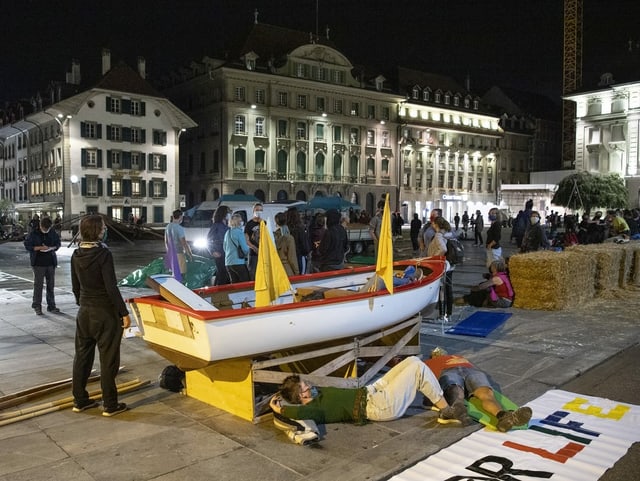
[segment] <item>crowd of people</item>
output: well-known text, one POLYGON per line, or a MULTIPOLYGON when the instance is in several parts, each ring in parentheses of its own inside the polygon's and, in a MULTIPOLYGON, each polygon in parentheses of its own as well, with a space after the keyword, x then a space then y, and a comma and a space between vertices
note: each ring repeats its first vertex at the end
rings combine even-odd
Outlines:
MULTIPOLYGON (((275 246, 286 272, 290 276, 308 273, 342 269, 349 249, 348 235, 345 226, 345 217, 337 209, 330 209, 325 212, 318 212, 308 219, 295 208, 290 208, 276 215, 273 236, 275 246)), ((256 203, 252 210, 252 217, 245 224, 240 213, 233 214, 227 206, 221 206, 214 211, 212 225, 207 235, 208 251, 216 265, 215 285, 243 282, 255 279, 260 242, 260 229, 267 224, 262 224, 264 208, 262 203, 256 203)))

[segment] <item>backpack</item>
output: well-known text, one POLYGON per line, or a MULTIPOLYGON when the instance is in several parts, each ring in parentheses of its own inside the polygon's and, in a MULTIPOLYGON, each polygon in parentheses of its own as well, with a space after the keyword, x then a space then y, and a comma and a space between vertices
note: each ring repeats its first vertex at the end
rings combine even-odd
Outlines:
POLYGON ((185 373, 176 366, 174 365, 169 365, 164 368, 161 373, 159 377, 159 386, 164 389, 174 392, 178 392, 182 391, 183 387, 183 380, 185 377, 185 373))
POLYGON ((448 262, 452 265, 462 264, 464 259, 464 248, 460 241, 456 237, 446 238, 447 251, 446 254, 446 258, 448 262))

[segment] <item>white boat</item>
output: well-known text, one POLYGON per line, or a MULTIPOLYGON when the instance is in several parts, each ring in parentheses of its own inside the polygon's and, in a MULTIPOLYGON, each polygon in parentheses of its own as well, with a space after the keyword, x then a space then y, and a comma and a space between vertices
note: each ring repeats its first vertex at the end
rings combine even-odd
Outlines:
POLYGON ((290 277, 291 290, 281 295, 269 306, 255 308, 254 282, 190 290, 176 282, 160 283, 159 295, 140 297, 129 300, 135 319, 145 341, 157 352, 183 369, 198 369, 220 360, 252 356, 359 335, 391 326, 416 315, 438 300, 440 280, 445 268, 444 258, 423 258, 393 262, 393 272, 400 276, 409 266, 415 268, 415 277, 403 285, 394 285, 392 295, 376 275, 374 266, 352 267, 336 271, 290 277))

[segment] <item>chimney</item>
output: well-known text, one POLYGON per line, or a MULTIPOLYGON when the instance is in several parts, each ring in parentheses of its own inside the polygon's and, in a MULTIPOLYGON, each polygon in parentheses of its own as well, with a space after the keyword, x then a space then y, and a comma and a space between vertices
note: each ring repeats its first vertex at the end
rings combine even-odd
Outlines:
POLYGON ((72 64, 70 72, 66 72, 65 81, 68 84, 75 85, 79 85, 80 81, 80 67, 79 63, 77 59, 72 59, 72 64))
POLYGON ((109 71, 111 70, 111 61, 110 50, 106 48, 103 48, 102 53, 102 75, 104 75, 109 71))
POLYGON ((146 79, 146 62, 144 58, 144 57, 139 56, 137 59, 138 72, 140 76, 142 79, 146 79))
POLYGON ((70 82, 75 85, 79 85, 81 82, 80 64, 78 60, 73 58, 72 63, 72 76, 73 82, 70 82))

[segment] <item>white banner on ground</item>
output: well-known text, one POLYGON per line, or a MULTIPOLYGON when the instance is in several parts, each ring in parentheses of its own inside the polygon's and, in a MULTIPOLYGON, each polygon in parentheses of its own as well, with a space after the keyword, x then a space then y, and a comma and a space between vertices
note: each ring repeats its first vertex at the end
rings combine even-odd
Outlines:
POLYGON ((509 479, 515 481, 531 481, 545 479, 556 481, 595 481, 620 458, 624 455, 633 443, 640 441, 640 406, 621 403, 602 398, 587 396, 559 390, 552 390, 527 404, 534 411, 528 430, 515 430, 505 433, 485 429, 475 432, 447 448, 422 461, 392 478, 393 481, 473 481, 478 480, 495 481, 509 479))

